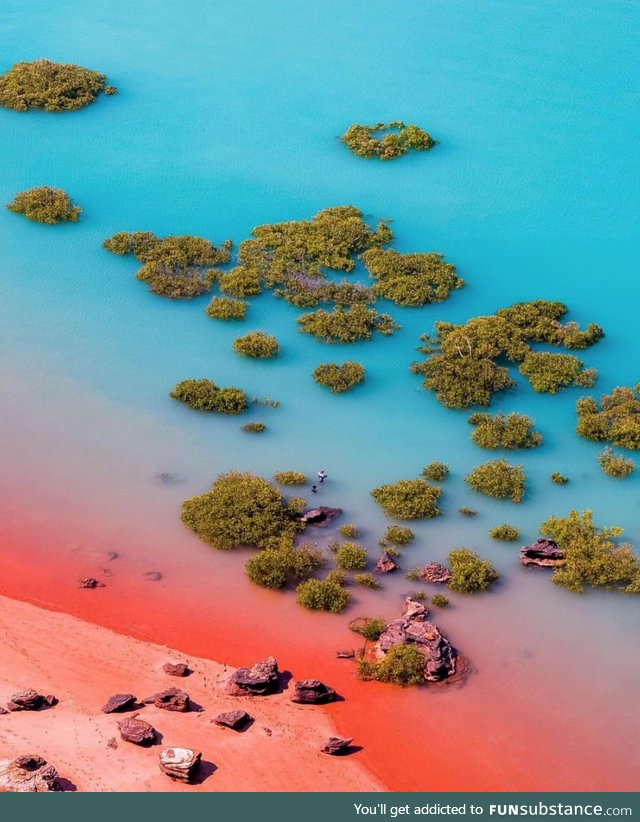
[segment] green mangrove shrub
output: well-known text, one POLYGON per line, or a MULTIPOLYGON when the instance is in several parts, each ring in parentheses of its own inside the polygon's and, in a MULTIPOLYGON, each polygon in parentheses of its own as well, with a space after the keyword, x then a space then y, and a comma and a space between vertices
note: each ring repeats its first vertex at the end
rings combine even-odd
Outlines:
POLYGON ((458 509, 459 514, 466 517, 472 517, 477 516, 477 511, 466 506, 463 506, 458 509))
MULTIPOLYGON (((63 64, 44 59, 40 59, 30 62, 19 62, 12 66, 5 74, 0 76, 0 106, 20 111, 27 111, 31 109, 41 109, 50 112, 75 111, 93 103, 101 92, 106 92, 106 75, 74 64, 63 64)), ((114 93, 115 89, 111 85, 109 93, 114 93)))
POLYGON ((236 339, 233 344, 233 349, 238 353, 246 357, 262 359, 275 357, 280 352, 280 347, 277 339, 273 336, 261 331, 254 331, 236 339))
POLYGON ((368 572, 354 573, 353 582, 357 585, 374 590, 379 590, 382 586, 372 573, 368 572))
POLYGON ((586 387, 590 387, 594 385, 597 375, 595 369, 585 369, 582 361, 574 355, 543 352, 531 352, 525 358, 518 369, 527 378, 536 392, 555 394, 561 389, 572 385, 586 387))
POLYGON ((205 542, 220 550, 229 550, 243 546, 258 548, 279 548, 290 544, 302 527, 298 517, 287 505, 278 488, 264 479, 252 473, 231 471, 218 477, 208 492, 187 500, 183 503, 181 516, 182 522, 205 542))
POLYGON ((622 590, 627 593, 640 594, 640 560, 628 544, 619 544, 615 541, 622 535, 623 529, 616 527, 599 528, 594 525, 592 512, 588 510, 581 513, 573 510, 565 517, 551 517, 540 525, 541 533, 557 542, 565 556, 565 564, 554 568, 552 582, 580 595, 586 587, 622 590))
POLYGON ((415 538, 415 534, 411 528, 397 525, 389 525, 386 530, 383 536, 383 542, 401 546, 407 545, 415 538))
POLYGON ((348 361, 341 364, 333 363, 324 363, 317 366, 314 370, 312 375, 314 380, 319 384, 323 386, 329 387, 332 393, 343 393, 363 381, 365 377, 365 369, 361 364, 352 361, 348 361))
POLYGON ((240 414, 245 412, 248 406, 246 393, 240 389, 234 387, 220 388, 211 380, 207 379, 188 379, 178 383, 170 393, 171 397, 184 403, 195 410, 210 411, 228 414, 240 414))
POLYGON ((303 472, 295 471, 281 471, 274 474, 274 479, 278 484, 290 486, 301 486, 306 484, 307 478, 303 472))
POLYGON ((360 530, 355 524, 351 523, 346 523, 338 527, 339 533, 346 539, 352 539, 360 537, 360 530))
POLYGON ((279 548, 266 549, 255 554, 248 559, 245 565, 246 575, 253 582, 264 587, 272 589, 281 589, 291 582, 306 579, 316 570, 325 564, 325 559, 321 552, 305 545, 296 548, 291 545, 286 545, 279 548))
POLYGON ((442 513, 438 507, 438 501, 441 494, 441 489, 433 486, 421 479, 402 480, 395 483, 382 485, 372 490, 371 494, 375 500, 383 509, 387 515, 400 519, 409 519, 432 518, 442 513))
POLYGON ((13 200, 7 204, 7 208, 15 213, 25 216, 29 220, 45 224, 57 224, 64 221, 77 222, 81 208, 73 203, 70 197, 64 190, 41 185, 16 194, 13 200))
POLYGON ((242 426, 242 430, 246 432, 253 433, 262 433, 266 429, 266 425, 261 422, 252 422, 246 424, 242 426))
POLYGON ((555 471, 550 475, 550 479, 553 483, 563 485, 569 483, 569 478, 559 472, 555 471))
POLYGON ((444 482, 448 477, 450 472, 447 464, 437 460, 433 461, 423 468, 422 474, 426 479, 438 482, 444 482))
POLYGON ((616 455, 611 447, 607 447, 598 456, 598 462, 603 472, 608 476, 615 478, 625 478, 635 471, 635 464, 633 460, 627 458, 622 455, 616 455))
POLYGON ((483 560, 474 552, 464 547, 450 551, 448 558, 448 562, 451 573, 451 578, 448 584, 451 590, 461 593, 471 593, 488 590, 493 582, 498 579, 499 575, 488 560, 483 560))
POLYGON ((386 621, 382 618, 367 617, 358 619, 352 620, 349 625, 350 630, 360 635, 369 641, 377 641, 385 630, 386 626, 386 621))
POLYGON ((525 415, 513 412, 506 415, 499 413, 493 415, 486 413, 474 413, 468 419, 468 424, 475 426, 471 436, 472 441, 478 446, 485 449, 502 449, 511 450, 538 447, 542 442, 542 435, 533 429, 533 420, 525 415))
POLYGON ((248 302, 243 300, 226 297, 214 297, 205 310, 207 315, 213 319, 228 320, 243 320, 245 319, 248 302))
POLYGON ((425 658, 414 646, 409 644, 392 646, 380 661, 372 661, 362 658, 358 659, 358 675, 360 679, 367 681, 372 680, 406 686, 424 684, 425 680, 424 676, 425 658))
POLYGON ((497 540, 506 541, 517 541, 520 537, 520 532, 517 527, 507 524, 502 524, 495 527, 490 530, 490 537, 497 540))
POLYGON ((340 581, 328 575, 327 579, 321 580, 313 578, 301 582, 296 588, 297 596, 297 602, 303 607, 309 610, 322 610, 337 614, 344 611, 350 601, 350 593, 340 581))
POLYGON ((391 121, 387 123, 380 122, 374 125, 352 124, 341 137, 342 142, 357 156, 369 159, 374 157, 386 161, 402 156, 411 150, 426 151, 432 148, 435 144, 435 140, 424 130, 414 125, 407 125, 401 121, 391 121))
POLYGON ((465 478, 466 483, 475 491, 499 499, 510 499, 516 503, 521 502, 525 491, 525 475, 522 465, 512 465, 506 460, 490 460, 474 468, 465 478))
POLYGON ((578 422, 576 431, 579 436, 598 442, 609 442, 615 446, 640 451, 640 385, 633 389, 626 387, 617 387, 609 394, 602 395, 599 402, 592 397, 584 397, 577 401, 578 422))
POLYGON ((373 291, 377 297, 390 300, 398 305, 406 307, 416 307, 435 302, 442 302, 448 298, 452 290, 459 289, 465 285, 464 281, 457 275, 455 266, 445 261, 443 255, 431 252, 403 254, 395 250, 373 247, 361 254, 361 259, 374 282, 373 291))
POLYGON ((362 340, 370 340, 375 332, 388 336, 393 334, 399 327, 389 314, 380 314, 374 309, 361 304, 354 304, 345 308, 339 306, 330 311, 322 309, 302 315, 296 319, 302 332, 328 342, 350 343, 362 340))
POLYGON ((346 541, 338 547, 335 557, 336 566, 340 569, 347 571, 358 571, 366 569, 368 556, 366 547, 350 541, 346 541))
POLYGON ((430 601, 433 606, 443 608, 448 607, 449 603, 449 599, 445 595, 437 593, 432 596, 430 601))

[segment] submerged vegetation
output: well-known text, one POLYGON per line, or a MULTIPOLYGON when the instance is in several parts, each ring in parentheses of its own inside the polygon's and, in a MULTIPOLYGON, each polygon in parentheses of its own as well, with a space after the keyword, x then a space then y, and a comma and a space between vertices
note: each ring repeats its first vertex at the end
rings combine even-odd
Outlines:
POLYGON ((460 325, 437 321, 435 336, 423 335, 420 351, 427 356, 426 361, 412 365, 412 371, 423 376, 423 384, 426 389, 435 391, 437 399, 446 407, 463 409, 475 405, 485 407, 489 405, 494 394, 512 387, 516 384, 509 372, 509 363, 522 363, 524 375, 529 377, 537 390, 556 390, 571 370, 573 384, 592 384, 594 372, 582 369, 582 363, 576 358, 547 360, 558 355, 544 355, 532 352, 531 343, 546 343, 572 349, 585 348, 601 339, 604 331, 592 323, 583 332, 573 322, 562 325, 560 321, 569 309, 562 303, 539 300, 515 305, 498 311, 495 315, 476 317, 460 325))
POLYGON ((450 551, 448 558, 451 575, 448 585, 451 590, 461 593, 470 593, 488 590, 493 582, 499 577, 498 572, 494 569, 489 560, 483 560, 474 552, 464 547, 450 551))
POLYGON ((246 424, 242 426, 242 430, 246 432, 253 433, 262 433, 266 429, 266 425, 261 422, 252 422, 246 424))
POLYGON ((233 344, 233 349, 243 356, 253 358, 263 359, 275 357, 279 353, 280 349, 277 339, 273 336, 261 331, 254 331, 236 339, 233 344))
POLYGON ((624 544, 618 545, 615 540, 621 536, 623 529, 616 527, 598 528, 594 525, 592 512, 588 510, 582 513, 572 510, 567 517, 551 517, 540 525, 541 533, 557 542, 565 557, 564 564, 554 569, 553 582, 581 595, 586 587, 616 589, 627 593, 640 594, 640 560, 629 545, 624 544))
POLYGON ((366 569, 368 557, 366 547, 350 541, 346 541, 337 548, 335 556, 336 567, 346 571, 361 571, 366 569))
POLYGON ((601 396, 599 403, 592 397, 584 397, 577 401, 578 422, 576 431, 579 436, 598 442, 609 442, 613 445, 633 450, 640 450, 640 385, 633 389, 626 387, 617 387, 610 394, 601 396))
POLYGON ((362 636, 367 640, 372 641, 377 641, 384 631, 386 627, 386 621, 382 618, 378 618, 369 617, 353 620, 349 625, 350 630, 362 636))
POLYGON ((29 220, 45 224, 57 224, 64 221, 77 222, 81 208, 73 203, 70 197, 64 190, 41 185, 16 194, 13 200, 7 204, 7 208, 15 213, 25 216, 29 220))
POLYGON ((339 526, 338 530, 341 535, 342 536, 347 539, 352 539, 360 537, 360 530, 355 524, 351 523, 346 523, 339 526))
POLYGON ((344 586, 341 574, 331 571, 324 580, 312 578, 300 583, 296 588, 297 596, 297 602, 303 607, 309 610, 321 610, 339 614, 346 609, 350 599, 350 593, 344 586))
POLYGON ((607 447, 598 456, 598 462, 603 472, 608 476, 620 479, 628 476, 635 471, 635 465, 634 461, 621 455, 616 455, 611 447, 607 447))
POLYGON ((432 148, 435 144, 435 140, 424 130, 414 125, 406 125, 401 121, 391 121, 387 123, 380 122, 374 125, 352 124, 341 137, 342 142, 357 156, 365 158, 377 158, 383 160, 391 160, 406 154, 409 150, 426 151, 432 148))
POLYGON ((490 537, 497 540, 508 541, 516 541, 520 538, 520 533, 517 527, 507 524, 502 524, 490 530, 490 537))
POLYGON ((281 589, 289 583, 306 579, 316 570, 324 565, 326 561, 321 552, 307 545, 296 547, 286 545, 282 547, 266 549, 255 554, 249 558, 245 565, 247 577, 253 582, 267 588, 276 589, 281 589))
POLYGON ((373 247, 362 253, 361 258, 370 275, 374 279, 373 292, 380 298, 390 300, 401 306, 416 307, 435 302, 442 302, 448 298, 452 290, 462 288, 465 283, 456 273, 455 266, 444 261, 443 255, 431 252, 403 254, 393 249, 383 249, 379 247, 373 247))
POLYGON ((433 606, 443 608, 448 607, 449 603, 449 599, 445 596, 447 595, 437 593, 432 596, 430 601, 433 606))
POLYGON ((375 500, 383 509, 387 515, 400 519, 409 519, 432 518, 442 513, 438 507, 438 501, 441 494, 441 489, 433 486, 421 479, 403 480, 394 483, 380 486, 372 490, 371 494, 375 500))
POLYGON ((191 299, 209 291, 218 277, 216 267, 228 262, 232 245, 231 241, 226 241, 219 247, 214 246, 211 242, 205 239, 188 235, 160 238, 149 232, 119 232, 103 242, 103 246, 110 252, 121 256, 131 254, 143 264, 137 273, 136 278, 147 283, 151 291, 157 295, 177 299, 191 299))
POLYGON ((448 465, 440 461, 433 461, 423 468, 422 475, 427 479, 437 482, 444 482, 448 477, 450 472, 448 465))
POLYGON ((44 59, 29 62, 20 62, 11 67, 5 74, 0 76, 0 106, 20 111, 27 111, 31 109, 43 109, 50 112, 74 111, 93 103, 101 92, 113 94, 116 88, 110 86, 107 92, 105 75, 74 64, 63 64, 44 59))
POLYGON ((415 534, 411 528, 397 525, 389 525, 386 530, 381 541, 385 544, 389 543, 393 545, 406 546, 415 538, 415 534))
POLYGON ((354 573, 353 580, 354 584, 374 590, 378 590, 382 587, 378 580, 369 572, 354 573))
POLYGON ((290 486, 301 486, 306 484, 307 478, 303 472, 295 471, 289 470, 291 471, 282 471, 274 473, 274 479, 278 484, 290 486))
POLYGON ((542 435, 533 429, 533 420, 528 416, 514 412, 507 415, 500 413, 493 415, 486 413, 480 413, 472 414, 467 420, 469 424, 475 426, 471 436, 472 441, 478 446, 485 449, 504 449, 508 450, 523 449, 539 446, 542 442, 542 435))
POLYGON ((569 478, 560 473, 556 471, 550 475, 550 480, 556 484, 563 485, 569 483, 569 478))
POLYGON ((521 503, 525 490, 525 475, 522 465, 512 465, 506 460, 490 460, 476 467, 466 476, 465 481, 473 490, 495 498, 502 499, 508 498, 517 503, 521 503))
POLYGON ((330 388, 332 393, 343 393, 363 381, 365 377, 365 369, 361 364, 352 361, 348 361, 341 364, 333 363, 324 363, 317 366, 314 370, 312 375, 314 380, 319 384, 330 388))
POLYGON ((248 405, 246 393, 238 388, 231 387, 225 388, 219 388, 213 381, 206 379, 190 379, 179 382, 170 393, 171 397, 188 405, 195 410, 212 411, 228 414, 240 414, 246 411, 248 405))

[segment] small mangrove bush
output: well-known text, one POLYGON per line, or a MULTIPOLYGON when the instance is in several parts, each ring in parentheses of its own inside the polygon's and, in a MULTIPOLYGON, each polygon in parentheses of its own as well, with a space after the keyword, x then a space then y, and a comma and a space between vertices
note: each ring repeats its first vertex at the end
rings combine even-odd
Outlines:
POLYGON ((474 552, 465 547, 461 547, 450 552, 448 558, 448 562, 451 573, 451 577, 448 584, 451 590, 461 593, 471 593, 488 590, 492 584, 499 576, 498 572, 494 569, 489 560, 483 560, 474 552))
POLYGON ((517 541, 520 537, 520 532, 517 527, 507 524, 502 524, 495 527, 490 530, 490 537, 497 540, 506 541, 517 541))
POLYGON ((317 366, 314 370, 312 375, 314 380, 320 385, 328 387, 332 393, 343 393, 363 381, 365 377, 365 368, 358 362, 348 361, 341 364, 333 363, 324 363, 317 366))
POLYGON ((395 483, 382 485, 372 490, 371 494, 375 500, 383 509, 387 515, 400 519, 411 519, 432 518, 442 513, 438 507, 438 501, 441 494, 441 489, 433 486, 421 479, 402 480, 395 483))
POLYGON ((248 406, 246 393, 240 389, 234 387, 220 388, 212 381, 208 379, 189 379, 179 382, 170 393, 171 397, 184 403, 193 409, 204 411, 213 411, 226 414, 241 414, 245 412, 248 406))
MULTIPOLYGON (((0 106, 20 111, 27 111, 31 109, 42 109, 49 112, 75 111, 93 103, 101 92, 107 93, 106 78, 104 74, 73 64, 63 64, 44 59, 40 59, 30 62, 19 62, 12 66, 4 75, 0 75, 0 106)), ((110 85, 108 94, 113 94, 116 89, 110 85)))
POLYGON ((533 448, 539 446, 542 442, 542 435, 534 430, 532 419, 526 415, 513 412, 506 415, 499 413, 493 415, 486 413, 474 413, 467 420, 469 424, 475 426, 471 436, 472 441, 478 446, 485 449, 504 449, 509 450, 533 448))
POLYGON ((354 155, 364 158, 375 158, 386 161, 402 156, 411 150, 420 151, 427 151, 435 145, 435 140, 423 129, 415 125, 407 125, 401 121, 391 121, 387 123, 380 122, 373 125, 357 124, 352 124, 342 136, 341 140, 354 155))
POLYGON ((236 339, 233 344, 233 349, 244 357, 263 359, 276 357, 280 350, 278 340, 273 336, 261 331, 254 331, 236 339))
POLYGON ((303 472, 295 471, 282 471, 274 473, 274 480, 279 484, 289 486, 301 486, 306 484, 307 478, 303 472))
POLYGON ((613 446, 634 450, 640 450, 640 385, 633 389, 626 387, 617 387, 610 394, 601 396, 599 402, 593 397, 584 397, 577 401, 578 422, 576 431, 578 435, 595 442, 610 442, 613 446))
POLYGON ((24 216, 29 220, 45 224, 57 224, 64 221, 77 222, 81 208, 73 203, 70 197, 64 190, 41 185, 16 194, 14 198, 6 207, 11 211, 24 216))
POLYGON ((207 315, 213 319, 218 319, 227 321, 232 320, 244 320, 249 302, 243 300, 227 297, 219 296, 213 298, 205 310, 207 315))
POLYGON ((598 456, 598 462, 603 472, 608 476, 619 479, 628 477, 635 469, 635 464, 633 460, 625 457, 620 454, 616 455, 612 448, 607 447, 598 456))
POLYGON ((465 481, 474 491, 499 499, 510 499, 517 504, 521 502, 525 492, 525 475, 522 465, 512 465, 506 460, 490 460, 476 467, 466 476, 465 481))
POLYGON ((424 674, 425 658, 413 645, 405 644, 400 644, 391 647, 380 661, 373 661, 362 658, 358 659, 358 674, 359 678, 366 681, 371 680, 396 684, 404 686, 424 684, 425 680, 424 674))
POLYGON ((423 468, 422 475, 427 479, 436 482, 444 482, 448 477, 450 472, 448 464, 435 460, 437 461, 433 461, 423 468))

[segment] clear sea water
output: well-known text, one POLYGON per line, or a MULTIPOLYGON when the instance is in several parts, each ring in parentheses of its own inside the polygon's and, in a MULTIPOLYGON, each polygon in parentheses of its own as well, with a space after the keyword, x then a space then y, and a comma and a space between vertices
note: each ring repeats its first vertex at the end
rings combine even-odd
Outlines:
MULTIPOLYGON (((219 472, 234 467, 266 474, 289 468, 330 474, 317 502, 342 505, 347 520, 361 523, 372 551, 386 523, 368 493, 378 483, 416 476, 427 462, 440 458, 453 468, 443 494, 443 518, 415 526, 418 536, 403 565, 444 558, 450 548, 464 544, 491 558, 505 576, 496 594, 456 604, 440 621, 479 668, 475 707, 497 690, 526 714, 531 687, 545 712, 547 688, 576 714, 567 724, 580 745, 600 746, 612 772, 623 766, 638 725, 638 602, 605 592, 576 598, 518 567, 514 548, 489 540, 488 528, 503 521, 519 525, 529 541, 543 518, 590 507, 600 524, 619 524, 640 547, 640 472, 621 483, 604 477, 596 464, 597 447, 574 436, 576 389, 552 397, 535 394, 525 385, 499 396, 491 410, 529 412, 544 435, 544 447, 514 457, 526 466, 529 485, 523 505, 489 501, 464 489, 464 473, 490 456, 470 443, 465 413, 444 410, 409 371, 419 336, 440 319, 459 321, 522 300, 541 298, 565 300, 575 321, 600 323, 608 336, 583 357, 600 372, 598 390, 639 383, 637 319, 639 176, 638 3, 627 0, 558 3, 545 0, 362 2, 139 0, 135 2, 5 0, 0 11, 1 72, 17 61, 40 58, 74 62, 106 72, 120 93, 74 114, 0 112, 0 201, 32 185, 62 186, 84 208, 80 223, 47 228, 0 210, 0 365, 2 492, 12 525, 39 519, 75 522, 74 541, 95 540, 112 529, 131 536, 131 549, 155 561, 177 555, 199 569, 206 551, 177 521, 180 500, 205 489, 219 472), (252 302, 245 325, 216 323, 203 314, 208 298, 182 303, 154 297, 135 279, 136 261, 107 254, 100 242, 117 230, 144 230, 242 241, 257 223, 308 218, 324 207, 353 203, 373 218, 390 217, 399 251, 443 251, 468 284, 445 303, 418 310, 387 308, 403 327, 395 336, 351 346, 329 346, 297 333, 294 309, 266 294, 252 302), (433 151, 382 164, 353 157, 337 140, 348 124, 398 118, 426 127, 440 143, 433 151), (280 409, 256 409, 240 420, 195 414, 167 397, 172 385, 186 377, 206 377, 281 401, 280 409), (367 367, 367 383, 345 396, 334 397, 314 384, 309 374, 319 361, 357 359, 367 367), (273 363, 242 360, 230 350, 235 335, 255 327, 276 333, 284 351, 273 363), (248 419, 265 421, 267 433, 252 437, 239 429, 248 419), (548 482, 555 469, 571 476, 566 488, 548 482), (473 521, 456 515, 461 504, 480 510, 473 521), (155 477, 165 470, 176 480, 166 485, 155 477)), ((239 562, 208 553, 206 562, 251 603, 265 598, 243 581, 239 562)), ((372 606, 393 615, 406 582, 389 583, 372 606)), ((275 619, 285 598, 267 595, 275 619)))

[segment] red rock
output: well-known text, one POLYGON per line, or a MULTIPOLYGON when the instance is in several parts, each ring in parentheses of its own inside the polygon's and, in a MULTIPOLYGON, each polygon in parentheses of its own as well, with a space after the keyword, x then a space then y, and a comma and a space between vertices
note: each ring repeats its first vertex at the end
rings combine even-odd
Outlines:
POLYGON ((213 719, 213 723, 236 730, 240 730, 252 721, 252 717, 246 712, 242 710, 235 710, 233 711, 225 712, 221 713, 213 719))
POLYGON ((136 698, 133 694, 125 693, 117 694, 111 696, 101 710, 105 713, 110 713, 124 711, 133 708, 136 703, 136 698))
POLYGON ((521 548, 520 553, 520 561, 522 565, 527 566, 554 567, 564 565, 565 561, 565 556, 563 551, 559 547, 555 541, 549 539, 541 538, 531 545, 521 548))
POLYGON ((303 514, 300 518, 301 521, 308 525, 312 525, 322 527, 329 525, 334 519, 342 514, 342 509, 338 508, 333 508, 325 506, 321 506, 316 508, 311 509, 303 514))
POLYGON ((321 749, 322 752, 331 755, 338 755, 346 753, 348 749, 353 741, 353 738, 340 738, 331 736, 326 743, 321 749))
POLYGON ((399 567, 388 554, 389 553, 383 552, 380 557, 374 569, 376 573, 388 573, 396 571, 399 567))
POLYGON ((188 748, 168 748, 161 751, 159 755, 159 762, 160 770, 172 779, 186 783, 190 782, 200 765, 201 757, 201 753, 188 748))
POLYGON ((231 676, 227 688, 228 693, 232 695, 244 695, 261 696, 271 694, 278 690, 278 665, 274 657, 269 657, 264 661, 255 663, 251 668, 238 668, 231 676))
POLYGON ((45 703, 45 697, 32 689, 27 689, 13 695, 7 705, 7 709, 12 712, 21 711, 32 711, 39 710, 45 703))
POLYGON ((160 581, 162 578, 162 574, 157 571, 148 571, 143 574, 143 578, 148 581, 160 581))
POLYGON ((95 578, 91 577, 82 577, 78 583, 79 587, 89 589, 94 589, 100 587, 105 587, 104 584, 95 578))
POLYGON ((141 745, 149 745, 156 741, 156 731, 151 724, 135 716, 128 717, 118 721, 118 728, 122 739, 131 743, 141 745))
POLYGON ((355 651, 352 649, 340 650, 336 651, 337 658, 350 659, 355 658, 355 651))
POLYGON ((169 675, 179 677, 184 677, 188 676, 191 672, 188 666, 184 663, 174 663, 168 662, 163 665, 163 671, 169 675))
POLYGON ((183 712, 189 711, 190 707, 190 699, 187 693, 177 688, 170 688, 152 695, 143 700, 143 704, 153 704, 155 707, 170 711, 183 712))
POLYGON ((420 574, 421 578, 428 582, 437 584, 446 583, 451 579, 451 573, 449 569, 441 564, 436 562, 430 562, 425 566, 420 574))
POLYGON ((295 703, 306 704, 324 704, 330 702, 335 701, 337 695, 334 689, 326 685, 318 679, 309 679, 296 682, 290 700, 295 703))
POLYGON ((406 619, 411 619, 417 616, 425 616, 430 612, 426 605, 408 596, 405 600, 403 615, 406 619))
POLYGON ((56 786, 57 770, 52 766, 47 764, 42 757, 35 755, 23 755, 11 760, 0 761, 0 792, 50 792, 55 790, 56 786))

